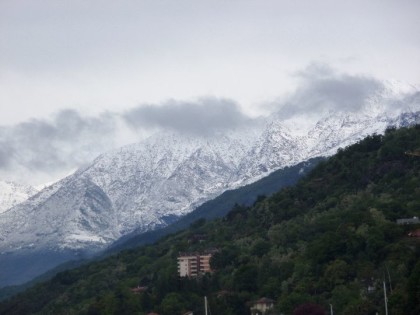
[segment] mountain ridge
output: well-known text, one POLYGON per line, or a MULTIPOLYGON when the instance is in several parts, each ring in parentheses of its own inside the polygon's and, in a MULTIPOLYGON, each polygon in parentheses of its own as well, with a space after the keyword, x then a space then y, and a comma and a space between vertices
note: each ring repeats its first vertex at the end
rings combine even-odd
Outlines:
POLYGON ((399 225, 397 219, 418 216, 420 172, 420 158, 405 154, 420 148, 420 124, 410 128, 388 129, 384 135, 371 135, 354 145, 338 151, 335 155, 318 164, 309 174, 295 185, 281 190, 266 199, 261 198, 250 207, 236 205, 224 218, 209 222, 199 221, 189 227, 152 245, 124 251, 100 261, 96 261, 78 268, 59 273, 48 282, 40 284, 24 293, 0 304, 0 312, 11 314, 104 314, 125 314, 158 312, 163 315, 181 314, 189 311, 202 315, 202 297, 206 295, 212 312, 229 315, 250 314, 250 304, 264 296, 273 300, 273 311, 290 315, 300 306, 309 302, 318 304, 319 309, 328 309, 332 305, 336 313, 347 315, 359 314, 368 315, 383 311, 385 287, 388 293, 387 305, 391 314, 417 315, 419 311, 420 248, 418 239, 408 236, 410 231, 418 229, 419 225, 399 225), (197 278, 178 277, 177 263, 180 253, 203 252, 211 248, 217 248, 209 262, 213 272, 197 278))
POLYGON ((317 125, 310 133, 312 139, 319 140, 310 147, 305 142, 309 137, 294 137, 278 122, 268 124, 258 139, 247 150, 238 142, 224 137, 220 142, 214 139, 183 139, 176 135, 153 138, 139 145, 131 145, 99 157, 89 166, 79 170, 72 175, 58 182, 1 215, 0 236, 3 240, 0 250, 5 251, 4 241, 16 239, 12 247, 27 246, 40 240, 42 246, 52 249, 58 241, 56 248, 80 249, 86 245, 103 246, 136 228, 145 231, 167 224, 161 218, 168 216, 181 217, 203 202, 217 196, 225 190, 235 188, 257 180, 279 168, 295 164, 312 157, 332 155, 338 148, 346 146, 369 134, 383 132, 387 126, 393 126, 410 118, 409 123, 418 121, 420 114, 414 113, 391 119, 386 116, 379 116, 374 120, 369 117, 364 121, 353 119, 348 115, 335 115, 317 125), (246 152, 240 159, 236 153, 236 161, 232 161, 232 156, 226 153, 226 148, 232 149, 232 142, 235 152, 246 152), (47 232, 56 233, 43 246, 41 236, 47 232), (30 217, 41 224, 32 226, 27 224, 30 217), (35 232, 38 225, 42 232, 35 232), (27 234, 28 241, 21 237, 27 234), (12 233, 19 230, 19 236, 12 233), (169 196, 162 200, 161 195, 169 196))
MULTIPOLYGON (((135 230, 142 232, 163 227, 186 214, 206 201, 214 198, 229 189, 233 189, 256 181, 278 169, 296 164, 311 158, 330 155, 372 133, 383 133, 388 126, 402 126, 419 122, 420 112, 405 112, 400 108, 397 113, 379 112, 362 112, 357 114, 342 112, 331 112, 316 124, 303 136, 286 126, 276 114, 268 118, 265 124, 225 133, 221 137, 211 136, 194 136, 170 132, 155 135, 138 144, 129 145, 101 155, 89 165, 50 186, 0 215, 0 255, 26 251, 46 250, 54 252, 94 254, 122 236, 135 230)), ((415 96, 405 106, 418 105, 419 97, 415 96)), ((382 97, 375 102, 385 102, 382 97)))

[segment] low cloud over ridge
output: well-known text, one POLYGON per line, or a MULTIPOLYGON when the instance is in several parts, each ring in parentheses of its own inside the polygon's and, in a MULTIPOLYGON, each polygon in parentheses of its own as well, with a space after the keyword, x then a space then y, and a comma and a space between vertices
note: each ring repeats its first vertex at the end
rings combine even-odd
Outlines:
POLYGON ((108 112, 95 116, 85 116, 74 110, 69 109, 60 111, 51 119, 34 119, 11 126, 0 126, 0 180, 11 180, 24 183, 35 184, 50 181, 65 175, 70 171, 90 162, 100 154, 120 146, 137 141, 156 129, 161 130, 166 130, 200 136, 210 136, 217 132, 239 127, 249 121, 249 117, 242 113, 238 105, 230 100, 211 98, 204 98, 194 102, 168 101, 159 105, 141 105, 122 113, 108 112))
POLYGON ((287 119, 299 114, 312 115, 316 115, 328 111, 341 111, 356 112, 362 109, 366 105, 366 100, 384 87, 383 83, 371 77, 338 73, 326 64, 313 63, 304 70, 296 73, 300 83, 296 91, 284 99, 272 104, 276 109, 280 117, 287 119))
MULTIPOLYGON (((12 180, 23 183, 36 184, 57 179, 90 162, 101 153, 142 139, 150 133, 160 130, 166 130, 196 136, 213 136, 230 130, 249 126, 259 120, 254 120, 245 114, 237 103, 228 99, 208 97, 192 101, 169 100, 160 104, 146 104, 121 112, 107 112, 94 116, 87 116, 71 109, 59 111, 55 116, 49 119, 34 119, 11 126, 0 126, 0 180, 12 180)), ((304 70, 295 74, 300 83, 293 93, 270 104, 271 111, 275 112, 277 117, 292 122, 292 127, 296 127, 294 118, 304 117, 306 122, 315 120, 328 111, 338 111, 357 112, 365 106, 367 99, 384 89, 383 83, 371 77, 341 74, 323 64, 312 64, 304 70)), ((407 99, 389 103, 394 107, 401 107, 405 104, 418 104, 419 92, 406 95, 407 99)))
POLYGON ((195 102, 185 102, 172 100, 164 103, 158 106, 150 105, 140 106, 128 111, 123 114, 124 119, 134 128, 159 128, 168 129, 179 132, 197 135, 210 135, 218 131, 223 131, 239 127, 248 122, 250 118, 243 114, 237 104, 230 100, 214 98, 203 98, 195 102))
MULTIPOLYGON (((85 117, 73 110, 62 110, 56 114, 54 118, 49 120, 34 119, 11 126, 0 127, 0 179, 15 180, 19 178, 33 184, 31 178, 34 174, 52 174, 66 172, 79 167, 107 149, 113 144, 112 139, 116 129, 116 121, 112 114, 103 114, 96 117, 85 117)), ((52 180, 45 175, 45 180, 52 180)))

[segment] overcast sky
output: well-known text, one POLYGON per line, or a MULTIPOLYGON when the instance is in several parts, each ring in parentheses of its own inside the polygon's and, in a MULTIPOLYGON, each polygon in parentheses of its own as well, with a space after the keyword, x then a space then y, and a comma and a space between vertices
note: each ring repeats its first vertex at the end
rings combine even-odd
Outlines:
POLYGON ((120 0, 0 0, 0 124, 13 123, 35 117, 41 117, 63 108, 76 108, 90 112, 134 107, 142 103, 158 103, 171 98, 186 100, 204 96, 231 98, 250 111, 258 111, 258 104, 293 89, 297 83, 292 74, 313 62, 325 62, 341 71, 366 74, 381 79, 396 79, 420 85, 420 25, 419 21, 420 0, 360 0, 348 1, 326 0, 252 0, 176 0, 120 0))
MULTIPOLYGON (((93 149, 85 135, 119 134, 116 140, 131 133, 121 132, 121 123, 130 128, 139 125, 147 127, 166 126, 173 129, 184 128, 169 118, 192 109, 185 121, 195 121, 192 116, 201 117, 200 123, 208 124, 209 128, 240 124, 248 119, 248 115, 267 113, 267 104, 298 90, 301 96, 316 95, 318 100, 324 100, 324 92, 331 101, 345 93, 357 92, 349 106, 357 106, 366 92, 376 88, 381 80, 393 79, 420 86, 420 26, 419 20, 420 0, 358 0, 348 1, 326 0, 228 0, 139 0, 135 1, 91 0, 0 0, 0 177, 5 174, 6 166, 17 162, 11 153, 27 149, 34 163, 31 167, 42 172, 47 171, 46 156, 40 155, 31 146, 39 138, 51 148, 48 165, 74 167, 107 147, 102 141, 93 149), (333 80, 322 85, 307 84, 302 87, 302 74, 314 64, 321 64, 343 75, 329 75, 333 80), (227 113, 218 126, 200 113, 211 107, 214 118, 227 113), (71 162, 63 158, 70 152, 77 152, 82 148, 91 148, 92 152, 73 155, 71 162)), ((304 99, 295 97, 282 111, 286 116, 308 105, 304 99)), ((191 125, 188 132, 198 125, 191 125)))

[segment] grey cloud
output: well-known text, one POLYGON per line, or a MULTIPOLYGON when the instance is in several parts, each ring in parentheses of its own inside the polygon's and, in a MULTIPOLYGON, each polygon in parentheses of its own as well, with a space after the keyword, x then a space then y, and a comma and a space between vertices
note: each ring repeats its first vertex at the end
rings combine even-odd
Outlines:
MULTIPOLYGON (((51 174, 67 172, 91 161, 98 155, 106 151, 140 139, 143 133, 149 133, 155 129, 162 129, 197 135, 209 136, 232 129, 248 126, 251 119, 242 112, 238 104, 231 100, 207 97, 194 102, 172 100, 161 104, 142 105, 122 113, 110 112, 95 116, 85 116, 73 110, 62 110, 49 120, 35 119, 12 126, 0 126, 0 177, 12 174, 26 174, 37 173, 51 174)), ((274 104, 279 116, 286 119, 298 114, 315 115, 326 110, 338 110, 357 111, 363 106, 367 98, 383 87, 381 83, 372 78, 337 73, 326 65, 314 64, 305 70, 296 74, 301 82, 300 87, 284 101, 274 104)), ((22 182, 29 180, 23 178, 22 182)))
MULTIPOLYGON (((0 141, 0 169, 8 167, 10 165, 14 152, 13 147, 10 146, 10 143, 9 143, 5 141, 0 141)), ((0 134, 2 133, 2 129, 0 129, 0 134)))
POLYGON ((158 106, 149 105, 141 106, 126 112, 123 116, 126 121, 134 128, 161 128, 173 130, 184 133, 200 135, 209 135, 215 132, 239 127, 245 124, 250 118, 242 113, 238 105, 234 102, 230 100, 213 98, 204 98, 195 102, 184 102, 172 100, 158 106))
POLYGON ((313 64, 303 71, 297 73, 297 77, 301 80, 301 85, 286 101, 282 102, 278 114, 286 119, 298 114, 315 115, 326 110, 343 111, 355 112, 363 108, 368 97, 374 95, 374 93, 383 88, 383 84, 379 81, 371 77, 350 75, 346 74, 338 74, 333 69, 326 65, 322 64, 313 64))
POLYGON ((13 180, 24 183, 36 183, 53 180, 66 174, 70 171, 90 162, 101 153, 138 140, 155 129, 163 129, 198 135, 210 135, 217 131, 221 131, 241 126, 250 119, 242 113, 237 104, 229 100, 210 98, 206 98, 195 102, 169 101, 160 105, 143 105, 122 113, 110 112, 95 116, 85 116, 74 110, 63 110, 59 112, 51 119, 34 119, 18 124, 10 126, 0 126, 0 179, 13 180))
POLYGON ((103 114, 97 117, 83 117, 77 112, 73 110, 63 110, 58 113, 53 120, 43 120, 35 119, 9 127, 0 127, 0 170, 20 168, 45 172, 75 168, 86 162, 113 146, 112 139, 116 129, 116 119, 114 114, 103 114))

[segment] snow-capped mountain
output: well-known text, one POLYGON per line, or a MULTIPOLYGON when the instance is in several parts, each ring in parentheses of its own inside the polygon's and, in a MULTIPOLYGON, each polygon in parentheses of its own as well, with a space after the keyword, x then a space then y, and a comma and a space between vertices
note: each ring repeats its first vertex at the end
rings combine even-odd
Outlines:
POLYGON ((26 200, 30 197, 38 192, 38 190, 31 186, 18 184, 13 182, 5 181, 0 181, 0 214, 11 208, 16 205, 26 200))
POLYGON ((291 165, 304 160, 307 154, 305 144, 301 141, 300 137, 292 136, 291 131, 284 126, 280 121, 270 121, 259 138, 255 141, 248 151, 243 157, 239 166, 237 176, 237 180, 240 186, 245 181, 252 182, 273 171, 281 167, 291 165))
POLYGON ((404 110, 385 111, 380 105, 387 101, 387 109, 392 99, 376 97, 369 100, 365 110, 357 113, 332 112, 311 126, 306 126, 306 132, 287 124, 277 114, 267 118, 265 125, 259 125, 215 136, 194 136, 167 132, 154 135, 143 142, 127 146, 101 155, 88 166, 57 182, 0 215, 0 255, 15 255, 26 250, 33 252, 47 251, 57 253, 82 252, 93 253, 105 247, 122 236, 135 230, 145 231, 166 225, 192 210, 199 205, 223 192, 257 180, 282 167, 293 165, 312 157, 332 155, 339 148, 349 145, 372 133, 381 133, 389 126, 401 126, 420 122, 420 114, 409 110, 420 105, 419 96, 413 95, 400 101, 409 106, 404 110))
POLYGON ((29 246, 50 249, 92 249, 106 245, 120 236, 139 228, 145 231, 156 227, 165 225, 172 220, 191 211, 193 207, 218 194, 228 188, 230 178, 236 171, 241 158, 246 152, 245 144, 233 136, 192 138, 173 134, 159 134, 139 144, 132 145, 101 155, 89 166, 60 181, 45 189, 39 194, 3 214, 0 221, 0 249, 7 252, 15 249, 29 246))
POLYGON ((291 131, 283 126, 280 121, 270 121, 257 139, 246 137, 241 141, 237 134, 214 137, 189 137, 167 133, 156 135, 141 143, 127 146, 100 156, 89 166, 58 182, 1 215, 0 228, 0 248, 2 252, 30 246, 51 249, 97 249, 105 246, 119 237, 136 229, 146 231, 162 226, 187 213, 203 202, 225 191, 256 180, 279 168, 295 164, 311 157, 331 155, 339 148, 353 143, 369 134, 383 132, 387 126, 419 121, 419 114, 405 114, 394 117, 383 115, 374 117, 363 115, 355 117, 348 114, 335 113, 316 124, 306 136, 293 136, 291 131))

